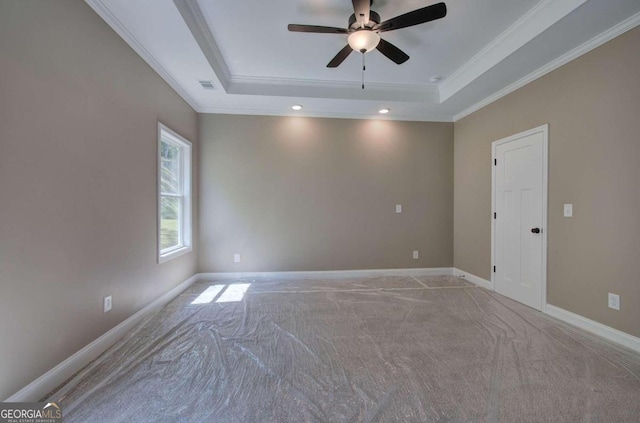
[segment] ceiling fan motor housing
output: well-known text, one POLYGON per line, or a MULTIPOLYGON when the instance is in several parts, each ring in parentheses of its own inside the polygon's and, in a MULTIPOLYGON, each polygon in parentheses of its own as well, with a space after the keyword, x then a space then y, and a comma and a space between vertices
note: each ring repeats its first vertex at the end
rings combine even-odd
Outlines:
MULTIPOLYGON (((380 18, 379 14, 372 10, 370 11, 369 22, 366 28, 371 28, 375 25, 380 23, 380 18)), ((354 13, 349 17, 348 26, 349 30, 357 30, 360 26, 356 17, 354 13)))

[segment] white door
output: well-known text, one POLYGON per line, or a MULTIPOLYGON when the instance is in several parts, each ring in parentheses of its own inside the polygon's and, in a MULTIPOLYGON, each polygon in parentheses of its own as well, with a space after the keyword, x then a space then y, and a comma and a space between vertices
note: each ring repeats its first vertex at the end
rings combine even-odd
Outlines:
POLYGON ((494 214, 493 235, 493 278, 495 291, 536 309, 541 310, 546 301, 546 201, 547 138, 548 130, 546 125, 493 143, 494 162, 493 183, 494 214))

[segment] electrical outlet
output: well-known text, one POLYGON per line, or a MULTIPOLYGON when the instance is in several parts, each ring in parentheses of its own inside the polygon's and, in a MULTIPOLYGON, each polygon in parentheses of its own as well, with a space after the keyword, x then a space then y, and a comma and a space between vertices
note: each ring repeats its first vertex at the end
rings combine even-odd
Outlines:
POLYGON ((402 206, 401 204, 397 204, 396 207, 396 213, 400 214, 401 212, 402 214, 402 206))
POLYGON ((234 254, 234 261, 235 263, 239 263, 240 261, 240 254, 234 254))
POLYGON ((620 296, 615 294, 609 293, 608 296, 608 307, 615 310, 620 310, 620 296))
POLYGON ((413 253, 413 259, 418 259, 419 257, 419 252, 418 250, 414 250, 413 253))
POLYGON ((109 296, 105 296, 103 299, 103 312, 105 313, 109 312, 112 308, 112 297, 110 294, 109 296))

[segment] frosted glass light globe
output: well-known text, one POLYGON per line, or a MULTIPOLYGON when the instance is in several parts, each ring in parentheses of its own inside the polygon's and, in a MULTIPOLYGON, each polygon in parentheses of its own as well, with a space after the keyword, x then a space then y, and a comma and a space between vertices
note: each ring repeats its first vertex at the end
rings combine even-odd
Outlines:
POLYGON ((348 37, 348 43, 351 48, 356 51, 361 52, 364 50, 368 52, 376 48, 380 41, 380 37, 379 34, 370 30, 360 30, 350 34, 348 37))

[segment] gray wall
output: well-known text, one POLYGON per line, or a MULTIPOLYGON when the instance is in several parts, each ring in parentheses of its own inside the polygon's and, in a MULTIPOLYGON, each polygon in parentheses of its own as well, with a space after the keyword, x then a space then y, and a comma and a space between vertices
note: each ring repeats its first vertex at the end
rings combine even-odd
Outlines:
POLYGON ((31 1, 0 0, 0 400, 6 398, 196 272, 196 252, 161 265, 156 264, 156 123, 160 120, 192 141, 197 150, 197 114, 81 0, 31 1), (102 314, 102 296, 113 294, 113 311, 102 314))
POLYGON ((491 142, 546 123, 550 124, 548 263, 548 302, 636 336, 640 336, 640 281, 634 270, 640 259, 640 117, 640 28, 636 28, 498 101, 455 123, 455 267, 490 280, 491 235, 490 230, 491 196, 491 142), (607 292, 621 294, 622 311, 607 309, 607 292), (574 203, 574 218, 563 218, 563 203, 574 203))
POLYGON ((200 245, 198 270, 195 252, 161 265, 156 264, 156 124, 159 120, 191 140, 198 158, 197 115, 81 0, 0 0, 0 363, 0 400, 10 395, 199 270, 204 271, 266 271, 430 267, 456 267, 490 279, 490 142, 545 123, 550 123, 550 185, 548 302, 640 337, 639 284, 632 270, 640 257, 637 246, 640 202, 640 118, 640 28, 632 31, 460 121, 454 124, 208 115, 200 116, 202 184, 198 189, 197 166, 194 170, 194 190, 200 192, 201 206, 195 201, 195 246, 200 245), (620 293, 623 308, 619 313, 606 308, 606 292, 620 293), (114 311, 102 314, 102 296, 114 296, 114 311), (562 219, 562 203, 574 203, 574 219, 562 219), (198 209, 204 218, 198 241, 198 209), (395 203, 404 205, 403 214, 394 214, 395 203), (241 253, 242 263, 233 264, 233 253, 241 253), (421 250, 420 260, 410 258, 413 249, 421 250))
POLYGON ((200 115, 201 148, 200 165, 201 236, 199 262, 201 272, 326 270, 425 267, 448 267, 452 266, 453 208, 453 124, 279 117, 200 115), (395 214, 395 204, 403 204, 403 214, 395 214), (412 260, 412 250, 420 250, 420 260, 412 260), (241 253, 241 263, 233 263, 233 253, 241 253))

